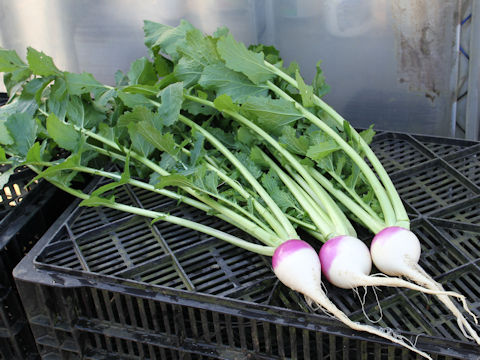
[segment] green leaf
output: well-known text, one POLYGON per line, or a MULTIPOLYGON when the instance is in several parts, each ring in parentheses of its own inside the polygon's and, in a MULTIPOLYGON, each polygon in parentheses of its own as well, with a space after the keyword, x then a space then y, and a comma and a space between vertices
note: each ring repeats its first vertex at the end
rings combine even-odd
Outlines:
POLYGON ((264 57, 262 53, 255 53, 247 49, 244 44, 236 41, 231 34, 230 34, 218 40, 217 45, 217 51, 225 62, 227 67, 233 70, 245 74, 253 83, 257 84, 265 82, 272 79, 275 76, 264 63, 264 57))
POLYGON ((33 178, 31 182, 38 180, 42 178, 52 179, 53 177, 58 176, 59 172, 72 169, 80 165, 81 159, 81 152, 77 152, 79 153, 72 154, 65 159, 60 160, 58 164, 48 167, 33 178))
POLYGON ((100 123, 106 119, 106 117, 105 113, 96 109, 94 105, 90 103, 86 103, 85 106, 85 117, 84 128, 89 129, 97 127, 99 123, 100 123))
POLYGON ((107 124, 103 122, 99 124, 99 135, 100 135, 108 139, 109 140, 114 141, 116 140, 115 135, 115 130, 107 124))
POLYGON ((130 152, 128 152, 126 158, 124 166, 124 170, 119 180, 117 181, 113 181, 101 186, 93 191, 91 194, 91 197, 98 197, 117 188, 126 184, 127 184, 130 179, 129 160, 130 162, 130 152))
POLYGON ((157 55, 156 55, 154 59, 154 63, 155 71, 157 72, 157 76, 162 77, 167 75, 171 73, 173 69, 173 65, 172 62, 159 54, 157 55))
POLYGON ((175 83, 168 86, 158 94, 160 95, 162 101, 161 105, 158 109, 158 115, 162 121, 162 125, 168 126, 173 125, 177 120, 182 106, 183 98, 183 83, 175 83))
POLYGON ((117 70, 114 75, 115 81, 116 86, 119 87, 128 85, 128 78, 121 70, 117 70))
MULTIPOLYGON (((135 128, 136 132, 142 136, 146 140, 157 149, 162 152, 166 152, 173 156, 177 155, 179 150, 176 148, 176 144, 172 134, 168 133, 162 134, 158 129, 157 130, 151 122, 143 121, 135 124, 135 128)), ((129 128, 130 131, 130 125, 129 128)))
POLYGON ((0 146, 0 163, 7 160, 5 150, 4 151, 3 147, 0 146))
POLYGON ((220 60, 216 50, 215 40, 208 36, 204 36, 199 29, 191 29, 186 32, 184 41, 181 41, 177 47, 178 55, 181 56, 175 69, 175 76, 180 80, 184 82, 185 86, 189 86, 197 82, 203 71, 206 66, 219 62, 220 60))
POLYGON ((131 64, 130 69, 127 74, 128 79, 130 85, 142 84, 149 85, 154 85, 157 80, 157 76, 155 71, 154 66, 145 56, 141 58, 136 60, 131 64))
POLYGON ((199 102, 188 100, 184 100, 182 107, 182 110, 184 110, 195 116, 202 114, 203 115, 212 115, 218 112, 217 111, 216 109, 206 105, 198 103, 199 102))
POLYGON ((276 99, 255 97, 251 97, 242 105, 241 110, 245 113, 256 118, 257 123, 266 130, 271 132, 276 135, 280 134, 285 126, 303 117, 302 114, 297 110, 292 102, 282 99, 276 99))
POLYGON ((361 172, 358 166, 354 165, 352 167, 352 172, 349 177, 345 180, 346 185, 351 188, 354 189, 355 189, 356 186, 358 181, 361 174, 361 172))
POLYGON ((95 99, 94 103, 96 107, 101 108, 107 110, 106 106, 108 102, 116 97, 117 93, 116 89, 109 89, 105 91, 97 93, 95 99))
POLYGON ((44 94, 45 89, 47 88, 50 83, 54 80, 54 76, 49 76, 51 77, 42 78, 43 82, 39 89, 35 92, 35 99, 36 103, 40 106, 42 103, 42 98, 44 94))
POLYGON ((373 126, 375 125, 371 125, 368 129, 361 131, 359 134, 363 139, 366 143, 370 145, 376 133, 374 129, 373 131, 373 126))
POLYGON ((227 68, 224 64, 220 63, 218 64, 210 65, 205 68, 199 80, 200 85, 207 89, 215 89, 218 95, 225 94, 229 95, 234 102, 243 102, 250 96, 266 96, 268 93, 268 89, 266 85, 258 85, 254 84, 244 75, 227 68))
POLYGON ((79 96, 71 96, 68 101, 66 108, 66 113, 68 118, 70 122, 80 127, 84 126, 85 115, 85 111, 83 103, 79 96))
POLYGON ((27 113, 33 116, 38 109, 38 105, 35 99, 35 95, 43 85, 46 79, 39 78, 35 78, 24 84, 20 96, 16 96, 12 101, 5 105, 0 108, 0 120, 5 119, 12 114, 21 112, 23 113, 27 113))
POLYGON ((155 96, 159 93, 157 87, 151 85, 137 84, 135 85, 131 85, 124 87, 121 91, 125 93, 140 94, 146 95, 149 96, 155 96))
POLYGON ((109 198, 105 198, 97 196, 90 196, 90 197, 80 202, 78 206, 96 207, 101 206, 110 206, 114 204, 115 204, 115 199, 113 195, 109 198))
POLYGON ((12 72, 18 70, 26 70, 27 66, 20 58, 16 52, 17 51, 0 48, 0 72, 12 72))
POLYGON ((80 74, 65 72, 65 77, 66 85, 68 92, 72 95, 80 95, 90 93, 97 93, 104 90, 105 86, 94 78, 92 74, 84 72, 80 74))
POLYGON ((225 146, 230 149, 239 149, 239 143, 235 140, 235 136, 232 132, 228 132, 223 130, 218 127, 208 127, 207 130, 225 146))
POLYGON ((62 120, 65 118, 67 111, 68 96, 67 89, 65 81, 61 78, 57 78, 53 84, 50 89, 50 95, 47 100, 47 108, 49 113, 54 113, 58 118, 62 120))
POLYGON ((256 147, 253 147, 250 153, 250 159, 258 166, 263 169, 269 169, 271 164, 267 161, 266 161, 262 152, 261 149, 255 146, 256 147))
POLYGON ((131 112, 126 112, 118 118, 117 127, 127 127, 131 123, 137 123, 143 121, 149 122, 153 123, 155 117, 152 111, 143 106, 135 106, 131 112))
POLYGON ((200 159, 204 149, 203 147, 205 138, 202 134, 198 132, 193 132, 192 136, 195 140, 194 141, 192 150, 191 148, 190 157, 190 164, 194 166, 197 162, 199 158, 200 159))
POLYGON ((277 175, 272 171, 267 172, 262 175, 261 182, 265 189, 281 209, 284 212, 291 208, 300 208, 296 201, 291 194, 292 193, 282 190, 281 187, 280 182, 277 175))
POLYGON ((307 156, 312 159, 317 161, 342 148, 335 142, 332 139, 331 141, 327 141, 323 143, 316 144, 309 147, 307 152, 307 156))
POLYGON ((153 186, 158 189, 161 189, 169 186, 180 187, 186 187, 198 189, 198 187, 189 179, 185 176, 178 174, 171 174, 173 175, 164 176, 160 176, 157 183, 153 186))
MULTIPOLYGON (((335 167, 333 163, 333 157, 332 155, 328 155, 326 156, 319 158, 321 159, 316 160, 316 165, 321 169, 323 169, 327 171, 328 172, 333 172, 335 169, 335 167)), ((306 162, 304 165, 307 166, 306 162)), ((310 165, 313 166, 315 165, 310 165)))
POLYGON ((128 131, 131 141, 133 150, 145 157, 149 157, 154 150, 154 146, 147 141, 138 131, 138 123, 134 122, 130 122, 128 125, 128 131))
POLYGON ((6 145, 10 145, 14 143, 14 141, 12 137, 10 135, 5 124, 6 123, 6 119, 0 119, 0 144, 6 145))
POLYGON ((184 83, 185 87, 189 87, 193 85, 197 82, 201 75, 203 71, 203 67, 195 61, 190 58, 183 57, 179 59, 179 60, 174 70, 174 74, 176 78, 184 83))
POLYGON ((60 147, 70 151, 75 151, 79 143, 81 137, 79 133, 74 129, 72 125, 61 122, 55 114, 50 114, 47 118, 47 122, 46 122, 48 134, 60 147))
POLYGON ((181 41, 185 41, 186 32, 194 28, 191 24, 184 20, 181 20, 179 27, 173 27, 150 21, 144 21, 144 41, 146 46, 151 49, 158 47, 164 53, 170 56, 175 60, 178 59, 177 47, 178 47, 181 41))
POLYGON ((304 155, 307 153, 309 146, 309 139, 305 136, 301 136, 297 137, 296 131, 293 127, 289 126, 285 126, 282 131, 282 135, 279 139, 280 143, 286 146, 289 151, 299 155, 304 155))
POLYGON ((249 129, 242 126, 238 128, 237 135, 236 137, 239 142, 244 144, 248 146, 251 146, 257 138, 249 129))
POLYGON ((31 70, 27 67, 21 68, 12 72, 8 73, 4 73, 4 79, 3 79, 7 92, 8 96, 10 97, 17 93, 21 88, 24 83, 30 78, 32 74, 31 70))
POLYGON ((0 189, 4 189, 3 188, 9 181, 10 176, 14 174, 14 170, 16 170, 12 167, 10 167, 10 168, 2 173, 0 173, 0 189))
POLYGON ((303 106, 306 107, 313 107, 314 105, 314 98, 313 87, 311 86, 306 85, 303 79, 300 74, 298 68, 295 75, 301 97, 303 106))
POLYGON ((263 172, 250 158, 246 153, 242 152, 237 152, 236 155, 237 159, 243 164, 256 179, 260 178, 260 177, 263 173, 263 172))
POLYGON ((35 75, 46 76, 54 75, 58 75, 62 74, 61 72, 55 65, 52 58, 43 53, 36 50, 28 46, 27 51, 27 55, 26 57, 30 68, 35 75))
POLYGON ((35 120, 30 114, 24 113, 17 113, 9 116, 5 124, 9 132, 9 134, 13 140, 13 144, 9 146, 9 149, 13 151, 18 155, 22 156, 22 157, 26 156, 29 150, 33 145, 35 143, 37 127, 37 124, 35 120))
POLYGON ((33 146, 29 149, 27 154, 26 157, 26 161, 29 162, 39 162, 43 160, 42 157, 41 150, 42 150, 39 142, 35 142, 33 146))
POLYGON ((280 54, 278 50, 273 46, 268 46, 263 44, 260 44, 256 45, 250 45, 248 49, 257 53, 263 53, 266 61, 267 61, 272 64, 276 64, 282 61, 280 57, 280 54))
POLYGON ((172 134, 168 133, 163 134, 158 131, 151 123, 145 122, 140 122, 138 130, 140 134, 159 150, 167 153, 173 156, 177 155, 179 150, 176 148, 176 144, 172 134))
POLYGON ((225 94, 218 96, 214 101, 214 105, 216 109, 223 112, 224 111, 230 111, 237 112, 239 111, 239 107, 235 104, 233 102, 231 97, 225 94))
POLYGON ((322 61, 318 61, 316 65, 316 74, 314 78, 312 83, 314 92, 317 96, 321 97, 327 93, 329 92, 330 88, 328 84, 326 84, 324 76, 320 66, 322 61))
POLYGON ((135 94, 127 93, 122 91, 118 91, 118 96, 124 104, 128 107, 133 108, 136 106, 142 106, 149 107, 149 108, 153 107, 150 100, 145 96, 141 94, 135 94))

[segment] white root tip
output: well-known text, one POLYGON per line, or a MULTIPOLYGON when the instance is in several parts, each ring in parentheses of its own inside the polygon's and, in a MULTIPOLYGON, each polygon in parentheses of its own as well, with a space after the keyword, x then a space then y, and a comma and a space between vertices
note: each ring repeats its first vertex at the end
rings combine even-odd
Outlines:
POLYGON ((432 359, 430 355, 418 349, 407 339, 403 336, 399 335, 389 328, 384 328, 376 327, 355 322, 349 319, 346 314, 336 307, 326 296, 322 291, 309 296, 305 295, 308 302, 312 303, 317 305, 343 323, 354 330, 367 332, 381 337, 406 348, 418 354, 427 359, 432 359))
MULTIPOLYGON (((445 295, 437 295, 438 298, 457 319, 457 323, 464 336, 469 339, 473 340, 480 345, 480 337, 449 297, 445 295)), ((407 274, 405 274, 409 279, 425 287, 435 291, 444 291, 443 287, 432 278, 417 264, 412 264, 412 270, 407 274)), ((476 323, 478 323, 477 317, 469 310, 465 297, 461 299, 463 306, 467 313, 471 315, 476 323)))

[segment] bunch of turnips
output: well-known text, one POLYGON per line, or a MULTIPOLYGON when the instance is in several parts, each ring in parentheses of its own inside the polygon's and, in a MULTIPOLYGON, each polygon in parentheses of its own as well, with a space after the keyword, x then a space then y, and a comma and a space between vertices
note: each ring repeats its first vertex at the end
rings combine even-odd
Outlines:
POLYGON ((353 329, 368 332, 390 340, 426 357, 431 358, 392 330, 352 321, 328 297, 322 288, 322 276, 337 287, 348 289, 369 286, 403 287, 436 296, 455 317, 465 337, 480 344, 480 338, 457 306, 459 301, 468 315, 472 315, 462 294, 447 291, 419 266, 421 244, 410 228, 408 215, 390 178, 369 146, 374 134, 372 127, 360 133, 321 99, 328 89, 319 64, 311 86, 304 81, 297 64, 284 65, 277 50, 271 46, 257 45, 247 48, 223 28, 208 36, 184 20, 176 28, 145 20, 144 29, 149 56, 134 61, 128 73, 116 72, 116 86, 101 84, 89 73, 77 74, 59 70, 48 55, 28 47, 26 63, 13 51, 0 48, 0 70, 3 74, 10 101, 0 111, 0 163, 12 164, 10 171, 0 176, 0 185, 4 184, 16 166, 29 166, 38 173, 34 180, 44 178, 65 191, 83 199, 81 206, 103 206, 177 224, 218 238, 252 252, 272 257, 272 269, 279 280, 353 329), (116 188, 125 184, 175 199, 219 218, 242 230, 246 237, 241 238, 212 227, 169 214, 118 203, 114 196, 116 188), (86 173, 101 176, 112 180, 87 194, 74 187, 73 180, 86 173), (353 223, 366 228, 374 235, 370 248, 358 238, 353 223), (124 170, 120 173, 106 170, 111 162, 124 170), (371 276, 372 264, 385 275, 371 276))

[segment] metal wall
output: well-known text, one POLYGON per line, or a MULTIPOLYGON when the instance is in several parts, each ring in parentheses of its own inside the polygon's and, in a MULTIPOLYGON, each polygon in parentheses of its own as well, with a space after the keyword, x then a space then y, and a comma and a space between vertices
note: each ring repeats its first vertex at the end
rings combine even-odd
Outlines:
POLYGON ((314 73, 316 61, 322 59, 324 72, 331 87, 326 100, 356 126, 367 126, 373 122, 378 128, 439 135, 454 135, 456 113, 455 108, 458 68, 460 8, 461 0, 431 1, 427 0, 181 0, 0 0, 0 46, 14 48, 24 57, 26 46, 32 46, 52 56, 60 68, 72 71, 89 71, 101 81, 112 84, 116 69, 127 70, 131 61, 146 54, 142 39, 142 20, 146 19, 176 25, 180 18, 185 18, 206 32, 211 32, 221 25, 227 25, 237 38, 247 43, 261 42, 277 46, 287 62, 295 60, 299 63, 306 78, 311 79, 314 73))

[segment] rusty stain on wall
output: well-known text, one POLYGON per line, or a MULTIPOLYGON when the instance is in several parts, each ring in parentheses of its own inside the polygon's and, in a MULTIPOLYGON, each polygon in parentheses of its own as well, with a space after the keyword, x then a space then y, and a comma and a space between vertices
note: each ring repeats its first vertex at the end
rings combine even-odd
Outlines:
POLYGON ((458 1, 449 1, 441 2, 426 0, 398 0, 392 2, 393 31, 394 31, 398 81, 407 84, 409 91, 420 92, 433 102, 440 94, 440 89, 449 89, 449 74, 445 74, 445 68, 451 68, 445 61, 451 62, 454 57, 445 56, 455 50, 455 30, 456 26, 454 22, 458 16, 458 1))

